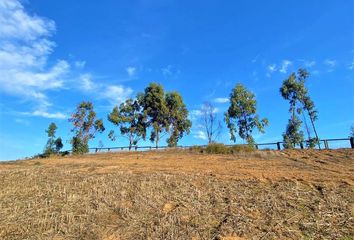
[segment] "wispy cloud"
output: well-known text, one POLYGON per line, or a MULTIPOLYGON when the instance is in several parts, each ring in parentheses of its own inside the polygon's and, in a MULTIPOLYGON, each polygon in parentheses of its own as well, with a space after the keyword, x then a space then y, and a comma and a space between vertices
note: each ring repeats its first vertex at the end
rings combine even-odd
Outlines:
POLYGON ((310 60, 312 61, 305 60, 304 63, 304 67, 309 68, 314 67, 316 65, 316 61, 310 60))
POLYGON ((348 68, 351 70, 353 70, 354 68, 354 61, 351 63, 350 63, 348 68))
POLYGON ((327 72, 333 72, 337 64, 337 61, 332 59, 326 59, 325 61, 324 59, 324 63, 327 67, 327 72))
POLYGON ((207 140, 207 137, 205 132, 200 130, 195 132, 194 131, 193 136, 194 138, 203 140, 207 140))
POLYGON ((30 125, 30 122, 28 120, 20 118, 15 118, 15 122, 23 125, 28 126, 30 125))
POLYGON ((74 63, 75 67, 76 67, 80 69, 84 68, 86 64, 86 62, 84 61, 75 61, 74 63))
POLYGON ((220 97, 221 98, 215 98, 213 101, 216 103, 225 103, 229 102, 229 99, 228 98, 224 98, 220 97))
POLYGON ((284 74, 287 73, 288 69, 293 63, 289 60, 283 60, 280 68, 279 71, 280 72, 284 74))
POLYGON ((179 75, 181 71, 177 68, 172 65, 168 65, 165 67, 161 68, 161 70, 162 74, 166 77, 175 77, 179 75))
POLYGON ((133 77, 136 73, 137 72, 137 68, 135 67, 130 66, 126 68, 126 71, 129 77, 133 77))
MULTIPOLYGON (((32 114, 40 115, 43 111, 47 111, 51 104, 44 91, 62 88, 64 84, 64 79, 70 68, 69 63, 64 60, 60 60, 52 66, 49 66, 47 59, 52 52, 56 44, 48 39, 55 31, 55 23, 50 20, 36 16, 29 15, 19 1, 13 0, 3 0, 0 5, 0 77, 1 91, 14 96, 27 100, 33 101, 37 103, 37 108, 32 114)), ((53 117, 47 114, 45 117, 53 117)))
POLYGON ((91 91, 97 88, 97 86, 93 83, 92 79, 92 75, 87 73, 83 74, 82 73, 79 77, 80 81, 81 81, 80 88, 82 88, 82 90, 87 91, 91 91))
POLYGON ((63 113, 60 112, 50 113, 46 111, 42 110, 37 110, 33 112, 28 115, 42 117, 46 118, 55 119, 66 119, 68 116, 63 113))
POLYGON ((101 93, 101 97, 107 99, 113 106, 117 105, 121 103, 131 96, 131 95, 133 91, 131 88, 122 86, 123 85, 109 85, 105 87, 100 91, 101 93))

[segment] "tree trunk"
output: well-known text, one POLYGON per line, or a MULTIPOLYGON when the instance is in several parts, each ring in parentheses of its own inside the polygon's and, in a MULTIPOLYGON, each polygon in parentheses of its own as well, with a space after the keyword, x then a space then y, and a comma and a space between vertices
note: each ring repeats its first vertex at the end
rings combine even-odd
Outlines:
POLYGON ((310 117, 309 116, 314 132, 317 139, 317 142, 318 144, 320 150, 321 148, 317 132, 315 127, 314 122, 312 118, 309 113, 308 111, 308 113, 310 117))
POLYGON ((157 129, 156 131, 156 149, 158 149, 159 136, 159 132, 157 129))

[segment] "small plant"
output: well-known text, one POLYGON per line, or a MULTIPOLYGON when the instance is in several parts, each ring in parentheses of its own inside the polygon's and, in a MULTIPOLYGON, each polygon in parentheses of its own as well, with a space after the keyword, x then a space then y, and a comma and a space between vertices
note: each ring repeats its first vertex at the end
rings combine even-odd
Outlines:
POLYGON ((58 138, 55 136, 57 128, 56 124, 52 122, 49 126, 46 132, 48 136, 48 140, 45 147, 43 154, 42 153, 43 157, 48 157, 53 154, 58 154, 63 146, 62 140, 60 137, 58 138))
POLYGON ((235 145, 231 147, 230 148, 231 153, 235 153, 244 152, 251 152, 255 151, 255 147, 252 145, 248 144, 246 145, 235 145))
POLYGON ((209 143, 205 150, 207 154, 230 154, 231 152, 231 148, 224 145, 225 144, 217 143, 211 143, 210 145, 209 143))
POLYGON ((197 153, 203 153, 205 149, 203 147, 195 145, 195 146, 190 147, 189 150, 190 152, 197 153))

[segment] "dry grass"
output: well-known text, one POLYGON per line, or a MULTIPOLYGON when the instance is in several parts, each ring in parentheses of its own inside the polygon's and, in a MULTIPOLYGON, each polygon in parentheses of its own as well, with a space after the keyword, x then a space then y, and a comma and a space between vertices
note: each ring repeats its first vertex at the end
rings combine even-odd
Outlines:
POLYGON ((0 239, 198 239, 353 239, 354 233, 354 178, 354 150, 326 150, 324 151, 263 151, 234 155, 212 155, 196 154, 180 151, 133 153, 115 153, 13 162, 0 164, 0 239))

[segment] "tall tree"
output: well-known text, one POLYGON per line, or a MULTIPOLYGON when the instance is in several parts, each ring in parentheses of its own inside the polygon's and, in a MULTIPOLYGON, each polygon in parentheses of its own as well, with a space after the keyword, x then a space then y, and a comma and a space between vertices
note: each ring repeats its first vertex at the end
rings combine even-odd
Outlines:
MULTIPOLYGON (((128 139, 129 143, 129 150, 131 150, 132 146, 137 144, 141 138, 145 139, 146 133, 146 128, 145 117, 143 113, 140 105, 137 100, 128 99, 123 103, 121 103, 119 107, 115 106, 113 110, 108 116, 108 120, 120 129, 120 134, 128 139)), ((110 140, 115 140, 113 129, 109 134, 110 140)))
MULTIPOLYGON (((308 146, 312 148, 316 142, 320 148, 318 135, 315 126, 314 122, 317 120, 318 114, 313 101, 311 99, 305 86, 306 79, 309 77, 309 73, 304 69, 299 69, 297 74, 293 73, 284 81, 280 89, 280 93, 284 99, 288 100, 290 105, 289 112, 291 112, 291 118, 288 123, 287 129, 283 136, 288 135, 284 140, 289 141, 286 145, 288 147, 294 146, 301 143, 304 139, 302 130, 300 132, 301 120, 295 115, 299 114, 303 114, 303 111, 306 111, 311 122, 312 127, 316 137, 312 139, 308 130, 308 146), (298 131, 296 132, 288 132, 290 131, 298 131)), ((305 114, 303 115, 305 124, 306 122, 305 114)))
POLYGON ((46 131, 48 138, 44 151, 44 156, 50 156, 51 154, 55 154, 59 153, 59 152, 63 146, 62 140, 59 136, 59 138, 56 138, 56 133, 57 127, 55 123, 53 121, 48 127, 48 128, 46 131))
POLYGON ((354 124, 352 124, 349 137, 353 137, 354 139, 354 124))
POLYGON ((79 104, 76 109, 76 112, 72 114, 71 118, 69 120, 73 125, 73 129, 71 130, 75 135, 71 141, 72 145, 72 149, 73 153, 80 154, 86 153, 89 151, 88 147, 88 143, 90 139, 94 138, 97 132, 101 133, 105 130, 102 119, 96 119, 96 114, 94 110, 92 102, 86 102, 84 101, 79 104))
POLYGON ((215 107, 209 102, 204 102, 201 109, 201 123, 205 130, 206 136, 207 134, 208 144, 215 142, 218 137, 220 136, 222 128, 221 122, 217 120, 217 116, 215 107))
POLYGON ((188 111, 185 105, 181 96, 178 92, 170 92, 166 94, 165 99, 168 111, 168 121, 170 133, 170 137, 167 140, 168 146, 173 147, 177 146, 178 141, 183 137, 184 133, 189 133, 192 125, 191 121, 188 118, 188 111))
POLYGON ((155 83, 150 83, 148 87, 146 87, 144 93, 138 94, 139 104, 142 106, 144 113, 147 117, 147 126, 151 126, 152 128, 150 137, 150 141, 155 142, 157 148, 158 148, 159 140, 164 136, 160 134, 164 134, 169 131, 168 116, 168 109, 165 100, 165 96, 163 87, 159 84, 155 83))
POLYGON ((225 114, 225 120, 231 136, 231 140, 236 141, 236 136, 237 132, 242 139, 246 140, 248 144, 254 144, 254 138, 252 137, 252 133, 256 127, 259 132, 264 133, 264 127, 268 125, 268 119, 264 118, 260 120, 258 115, 255 113, 257 112, 255 95, 244 87, 243 85, 237 84, 230 95, 230 106, 225 114))

